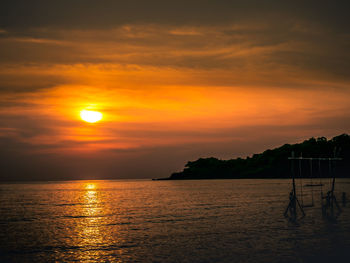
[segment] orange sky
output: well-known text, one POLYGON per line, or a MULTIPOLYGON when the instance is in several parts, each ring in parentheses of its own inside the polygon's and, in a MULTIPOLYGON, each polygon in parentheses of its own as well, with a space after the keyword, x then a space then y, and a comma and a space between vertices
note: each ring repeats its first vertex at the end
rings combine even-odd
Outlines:
MULTIPOLYGON (((84 17, 84 9, 78 24, 73 23, 67 10, 67 21, 47 19, 25 27, 13 21, 0 21, 0 54, 3 58, 0 64, 0 136, 3 149, 1 155, 6 167, 3 174, 17 174, 25 171, 13 172, 12 163, 28 156, 31 161, 24 161, 23 167, 36 166, 28 178, 44 169, 45 173, 53 167, 60 167, 61 171, 51 178, 66 178, 65 174, 74 174, 73 178, 97 177, 102 179, 107 173, 109 177, 140 177, 163 176, 182 167, 186 161, 213 155, 222 158, 244 156, 286 143, 292 143, 313 136, 332 136, 349 131, 349 77, 345 72, 350 60, 346 47, 350 40, 348 31, 342 31, 331 24, 323 24, 319 18, 298 17, 279 7, 290 18, 278 23, 280 16, 253 16, 253 12, 235 21, 219 22, 219 13, 207 21, 200 17, 194 22, 188 19, 181 22, 161 23, 167 19, 160 15, 159 19, 109 22, 102 25, 91 26, 84 17), (103 120, 94 124, 83 122, 78 114, 85 108, 103 113, 103 120), (95 170, 91 175, 85 175, 85 170, 95 170), (146 172, 134 166, 145 167, 146 172)), ((32 9, 33 14, 40 9, 32 9)))

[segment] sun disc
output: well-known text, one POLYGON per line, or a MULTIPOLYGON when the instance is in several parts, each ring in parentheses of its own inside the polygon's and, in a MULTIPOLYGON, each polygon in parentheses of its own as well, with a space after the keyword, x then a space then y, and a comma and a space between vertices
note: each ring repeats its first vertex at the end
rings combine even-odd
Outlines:
POLYGON ((85 189, 88 190, 92 190, 96 188, 96 185, 92 183, 89 183, 85 185, 85 189))
POLYGON ((102 113, 98 112, 99 111, 82 110, 80 113, 81 119, 85 121, 90 123, 94 123, 100 121, 102 118, 102 113))

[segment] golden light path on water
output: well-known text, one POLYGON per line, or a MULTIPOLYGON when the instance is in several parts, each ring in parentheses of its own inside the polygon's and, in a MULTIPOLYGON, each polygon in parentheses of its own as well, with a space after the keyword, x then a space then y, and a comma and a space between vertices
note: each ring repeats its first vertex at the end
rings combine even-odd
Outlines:
POLYGON ((82 262, 93 262, 93 259, 99 258, 102 252, 101 247, 105 242, 105 234, 101 228, 106 224, 104 215, 105 213, 103 203, 100 194, 98 190, 98 183, 93 183, 90 182, 86 183, 81 183, 81 191, 78 191, 82 194, 80 197, 82 205, 81 206, 81 211, 79 211, 80 219, 77 228, 78 231, 77 244, 81 249, 79 255, 77 255, 78 260, 82 262))
POLYGON ((80 235, 82 244, 78 244, 88 249, 88 250, 80 255, 79 259, 83 261, 87 261, 97 256, 98 256, 99 251, 94 249, 100 244, 103 243, 103 237, 100 231, 100 228, 102 217, 98 216, 103 212, 103 207, 101 207, 101 202, 98 193, 96 189, 96 184, 92 183, 88 183, 84 185, 85 192, 84 190, 82 213, 82 218, 80 231, 80 235))
POLYGON ((125 246, 125 238, 122 238, 123 234, 120 229, 121 221, 120 216, 117 212, 120 212, 118 199, 114 199, 110 194, 105 182, 93 181, 82 181, 74 185, 71 197, 74 205, 66 207, 64 213, 68 219, 65 229, 66 233, 61 233, 66 235, 66 244, 70 251, 75 250, 73 254, 69 251, 67 256, 72 260, 79 262, 120 262, 119 258, 128 258, 131 256, 127 254, 127 246, 125 246))

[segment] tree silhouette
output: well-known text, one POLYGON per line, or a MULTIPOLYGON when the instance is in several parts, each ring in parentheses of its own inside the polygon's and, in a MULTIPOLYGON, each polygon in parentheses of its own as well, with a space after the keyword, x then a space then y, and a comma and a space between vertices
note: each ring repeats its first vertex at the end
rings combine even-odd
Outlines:
MULTIPOLYGON (((201 158, 195 161, 189 161, 182 172, 172 174, 169 179, 214 179, 237 178, 290 178, 290 167, 288 157, 294 152, 295 156, 312 157, 332 157, 335 155, 344 159, 337 166, 336 172, 338 177, 350 177, 350 136, 346 134, 342 134, 329 140, 325 137, 311 138, 301 143, 292 145, 286 144, 280 147, 271 150, 269 149, 259 154, 255 154, 250 157, 244 158, 239 158, 227 160, 221 160, 213 157, 207 158, 201 158)), ((308 177, 308 172, 302 175, 308 177)))

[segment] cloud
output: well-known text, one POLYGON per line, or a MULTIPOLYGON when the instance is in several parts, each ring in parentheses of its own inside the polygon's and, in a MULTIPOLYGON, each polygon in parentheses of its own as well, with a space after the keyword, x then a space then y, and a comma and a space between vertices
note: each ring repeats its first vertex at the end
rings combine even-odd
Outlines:
POLYGON ((254 22, 242 22, 234 24, 209 26, 176 26, 149 24, 135 24, 123 25, 112 28, 82 30, 78 29, 59 29, 51 28, 31 29, 26 32, 34 36, 17 35, 0 38, 0 51, 2 68, 6 68, 10 65, 69 65, 74 64, 117 65, 121 66, 130 65, 144 67, 203 70, 215 72, 219 70, 230 72, 234 75, 230 79, 242 84, 253 84, 252 75, 259 83, 276 81, 293 82, 292 78, 297 79, 321 79, 334 82, 338 80, 349 81, 347 70, 350 66, 350 58, 347 51, 348 36, 323 27, 318 23, 286 21, 276 23, 267 21, 261 24, 254 22))
POLYGON ((181 169, 186 160, 213 155, 223 158, 246 155, 287 142, 295 142, 313 136, 332 136, 348 131, 350 89, 348 67, 350 69, 348 3, 323 1, 295 1, 290 3, 275 1, 112 1, 41 1, 5 0, 0 11, 0 132, 2 179, 48 178, 119 177, 145 177, 166 176, 174 170, 181 169), (92 108, 105 114, 102 123, 89 125, 80 120, 79 111, 86 108, 92 108))
POLYGON ((146 1, 141 0, 123 1, 103 0, 98 2, 91 0, 77 0, 73 2, 66 0, 48 2, 43 0, 34 0, 29 2, 24 0, 3 0, 0 15, 0 28, 29 28, 47 26, 53 27, 76 28, 84 29, 114 27, 122 24, 143 23, 176 24, 200 24, 209 25, 221 23, 225 24, 240 21, 254 21, 278 20, 293 20, 308 19, 330 25, 339 30, 348 30, 347 10, 349 9, 349 3, 345 1, 330 2, 326 1, 304 1, 282 2, 271 0, 263 1, 255 0, 245 1, 241 0, 231 1, 183 0, 168 2, 157 0, 146 1))

